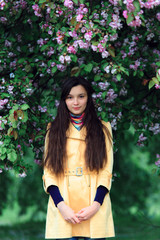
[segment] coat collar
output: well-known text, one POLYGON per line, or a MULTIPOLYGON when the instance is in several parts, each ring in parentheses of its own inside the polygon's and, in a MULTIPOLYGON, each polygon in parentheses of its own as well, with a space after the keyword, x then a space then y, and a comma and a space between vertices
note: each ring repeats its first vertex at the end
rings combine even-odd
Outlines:
POLYGON ((72 123, 70 123, 69 127, 66 133, 67 138, 71 138, 76 139, 85 140, 86 136, 86 129, 85 127, 81 127, 83 128, 79 131, 74 127, 72 123))

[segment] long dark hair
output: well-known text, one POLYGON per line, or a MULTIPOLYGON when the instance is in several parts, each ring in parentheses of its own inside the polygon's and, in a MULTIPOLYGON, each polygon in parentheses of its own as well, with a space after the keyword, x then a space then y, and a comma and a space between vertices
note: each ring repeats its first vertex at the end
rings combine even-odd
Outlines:
POLYGON ((66 143, 67 139, 66 136, 66 132, 69 127, 70 121, 70 116, 69 111, 66 105, 65 101, 70 92, 73 87, 80 85, 84 87, 87 92, 88 98, 87 105, 85 111, 83 122, 84 122, 83 127, 86 127, 86 133, 87 133, 85 141, 86 142, 85 161, 86 167, 91 171, 95 171, 99 172, 99 170, 103 168, 107 161, 106 145, 105 141, 105 137, 104 130, 108 137, 109 142, 112 143, 111 136, 109 131, 102 123, 97 116, 92 98, 93 89, 90 83, 82 77, 71 77, 67 79, 63 82, 60 103, 58 109, 57 115, 54 121, 50 125, 48 129, 46 138, 48 139, 46 148, 46 152, 44 158, 44 166, 48 167, 51 171, 57 175, 64 173, 65 160, 67 155, 66 150, 66 143))

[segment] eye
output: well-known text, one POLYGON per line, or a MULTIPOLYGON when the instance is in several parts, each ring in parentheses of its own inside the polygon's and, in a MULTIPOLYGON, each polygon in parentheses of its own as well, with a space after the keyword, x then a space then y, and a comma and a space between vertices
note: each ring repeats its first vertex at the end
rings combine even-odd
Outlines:
POLYGON ((84 95, 80 95, 80 98, 84 98, 84 95))
POLYGON ((72 96, 67 96, 67 99, 72 99, 72 96))

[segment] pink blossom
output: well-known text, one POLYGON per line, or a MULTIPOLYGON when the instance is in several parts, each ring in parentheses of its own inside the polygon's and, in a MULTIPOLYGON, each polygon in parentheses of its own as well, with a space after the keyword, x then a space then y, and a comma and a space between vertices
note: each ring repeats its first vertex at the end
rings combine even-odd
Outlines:
POLYGON ((37 39, 37 43, 41 46, 43 46, 45 42, 41 37, 38 41, 37 39))
POLYGON ((160 167, 160 158, 159 160, 155 162, 155 165, 159 167, 160 167))
POLYGON ((11 42, 7 40, 5 40, 5 46, 7 47, 11 47, 12 46, 12 42, 11 42))
POLYGON ((110 65, 109 65, 104 68, 104 69, 106 73, 109 73, 110 71, 110 65))
POLYGON ((68 63, 72 62, 71 61, 71 57, 67 55, 66 57, 65 55, 65 61, 68 63))
POLYGON ((59 60, 63 65, 64 63, 64 61, 65 59, 63 55, 62 54, 59 58, 59 60))
POLYGON ((115 34, 110 36, 110 41, 114 41, 117 40, 118 36, 118 34, 116 32, 115 34))
POLYGON ((80 22, 82 20, 83 16, 82 14, 78 14, 76 17, 77 22, 80 22))
POLYGON ((157 72, 158 74, 159 76, 160 74, 160 70, 159 68, 157 72))
POLYGON ((67 49, 68 53, 71 53, 76 54, 76 51, 74 46, 69 46, 67 49))
POLYGON ((93 45, 91 45, 91 47, 93 51, 97 51, 97 46, 93 45))
POLYGON ((101 52, 105 51, 104 46, 103 48, 102 44, 98 44, 98 46, 97 46, 99 50, 99 52, 101 52))
POLYGON ((109 102, 110 103, 114 103, 115 99, 115 97, 116 99, 118 95, 116 94, 115 93, 113 89, 109 89, 107 93, 107 98, 106 96, 105 102, 108 103, 109 102))
POLYGON ((127 10, 124 10, 123 13, 124 18, 128 18, 127 12, 128 14, 127 10))
POLYGON ((80 48, 83 49, 83 48, 86 49, 90 46, 88 45, 90 44, 83 42, 83 40, 78 40, 77 42, 80 48))
POLYGON ((88 41, 90 41, 92 37, 92 32, 90 31, 84 34, 84 38, 88 41))
POLYGON ((68 32, 71 37, 77 37, 77 34, 75 30, 73 32, 71 31, 68 32))
POLYGON ((3 10, 5 5, 5 4, 4 0, 0 0, 0 10, 3 10))
POLYGON ((118 4, 118 0, 109 0, 109 2, 115 6, 119 5, 118 4))
POLYGON ((142 146, 144 146, 144 143, 143 142, 148 139, 146 138, 148 137, 143 136, 143 133, 141 133, 138 140, 137 145, 142 146))
POLYGON ((39 105, 38 108, 39 111, 42 112, 47 112, 47 107, 45 106, 43 107, 39 105))
POLYGON ((54 50, 53 47, 50 47, 50 49, 47 53, 47 54, 49 57, 54 54, 54 50))
POLYGON ((49 30, 48 33, 50 35, 54 34, 53 33, 52 30, 49 30))
POLYGON ((20 151, 21 149, 21 145, 17 145, 17 147, 20 151))
POLYGON ((160 85, 156 84, 155 83, 155 88, 158 89, 160 89, 160 85))
POLYGON ((21 174, 19 174, 19 177, 23 178, 27 176, 28 175, 24 172, 21 174))
POLYGON ((57 64, 54 62, 53 62, 51 63, 51 67, 53 67, 57 64))
POLYGON ((39 6, 37 5, 39 4, 34 4, 32 7, 36 16, 42 17, 41 12, 40 14, 41 10, 39 6))
POLYGON ((121 21, 118 15, 114 14, 112 16, 113 21, 109 23, 109 27, 110 26, 114 29, 120 29, 122 26, 121 21))
POLYGON ((83 14, 85 14, 89 11, 88 10, 87 8, 83 8, 83 14))
POLYGON ((0 18, 1 22, 5 23, 6 21, 7 23, 7 18, 6 17, 2 17, 0 18))
POLYGON ((3 171, 1 167, 0 169, 0 173, 4 172, 3 171))
POLYGON ((66 70, 66 66, 65 66, 61 64, 57 64, 57 69, 61 71, 62 72, 64 72, 66 70))
POLYGON ((41 160, 35 159, 34 161, 37 165, 41 165, 41 160))
POLYGON ((0 100, 0 109, 3 109, 3 107, 7 102, 8 104, 8 99, 3 99, 5 100, 0 100))
POLYGON ((103 53, 102 51, 102 58, 107 58, 109 55, 108 51, 104 51, 103 53))
POLYGON ((70 0, 65 0, 64 2, 64 6, 70 9, 73 9, 73 2, 70 0))
POLYGON ((156 18, 157 18, 159 22, 160 20, 160 12, 156 14, 156 18))

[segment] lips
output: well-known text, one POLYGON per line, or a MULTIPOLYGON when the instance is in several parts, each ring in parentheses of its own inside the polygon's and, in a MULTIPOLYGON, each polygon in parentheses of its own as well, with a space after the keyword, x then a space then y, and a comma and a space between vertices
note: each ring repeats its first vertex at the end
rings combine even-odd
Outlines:
POLYGON ((79 108, 81 107, 75 107, 72 109, 77 110, 81 109, 79 108))

